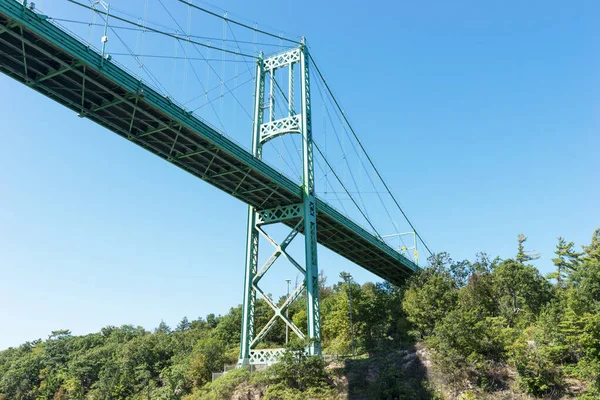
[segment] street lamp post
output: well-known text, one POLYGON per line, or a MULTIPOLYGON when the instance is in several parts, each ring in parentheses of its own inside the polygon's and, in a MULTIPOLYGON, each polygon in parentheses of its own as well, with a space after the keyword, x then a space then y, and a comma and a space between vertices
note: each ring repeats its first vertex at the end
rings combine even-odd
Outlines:
MULTIPOLYGON (((287 298, 289 298, 290 292, 290 287, 291 279, 286 279, 287 287, 287 298)), ((289 327, 287 323, 286 324, 286 338, 285 343, 288 344, 289 338, 289 327)), ((286 318, 290 319, 289 318, 289 306, 286 310, 286 318)))
POLYGON ((350 285, 352 280, 352 276, 346 272, 341 272, 340 276, 347 284, 347 292, 349 304, 349 321, 351 333, 351 342, 352 356, 355 356, 354 332, 353 326, 352 313, 352 304, 351 289, 350 285))

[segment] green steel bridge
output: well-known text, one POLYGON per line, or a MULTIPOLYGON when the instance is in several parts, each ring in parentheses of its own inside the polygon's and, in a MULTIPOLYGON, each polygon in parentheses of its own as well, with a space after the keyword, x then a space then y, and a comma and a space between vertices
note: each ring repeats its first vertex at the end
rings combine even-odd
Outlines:
POLYGON ((253 349, 280 317, 299 336, 313 341, 308 350, 313 354, 320 354, 320 326, 318 289, 317 242, 389 282, 400 284, 418 268, 413 261, 315 195, 314 184, 310 113, 310 88, 307 47, 302 43, 296 48, 264 59, 260 57, 256 65, 253 153, 249 152, 214 128, 120 67, 75 37, 49 21, 48 17, 15 0, 0 0, 0 71, 28 87, 72 110, 80 117, 89 119, 210 184, 248 205, 248 231, 240 364, 268 362, 275 355, 253 349), (301 113, 292 113, 286 118, 275 120, 265 118, 263 105, 266 77, 277 69, 289 68, 291 80, 294 66, 299 67, 301 80, 301 113), (303 184, 299 185, 261 159, 261 146, 268 140, 289 133, 303 135, 303 184), (289 297, 283 306, 278 306, 268 299, 258 285, 260 279, 279 256, 287 257, 307 278, 289 297), (283 313, 291 303, 304 292, 308 298, 308 334, 302 333, 283 313), (254 303, 257 293, 263 295, 274 311, 273 319, 258 334, 254 330, 254 303), (304 235, 306 252, 304 267, 284 250, 298 232, 304 235), (291 232, 283 243, 277 243, 265 233, 261 226, 280 222, 291 228, 291 232), (262 268, 258 268, 258 239, 261 235, 274 245, 276 251, 262 268))

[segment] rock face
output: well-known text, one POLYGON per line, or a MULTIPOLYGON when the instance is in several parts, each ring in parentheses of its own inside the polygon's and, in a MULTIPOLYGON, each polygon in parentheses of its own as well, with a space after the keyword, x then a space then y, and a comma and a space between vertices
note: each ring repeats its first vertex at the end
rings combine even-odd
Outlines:
MULTIPOLYGON (((474 385, 448 382, 447 377, 441 374, 431 360, 431 352, 421 343, 409 348, 385 352, 353 359, 332 360, 326 368, 330 377, 329 384, 337 389, 331 395, 315 397, 322 400, 336 400, 340 399, 357 400, 387 399, 428 400, 434 399, 463 400, 488 399, 493 400, 526 399, 530 398, 515 390, 515 373, 505 365, 499 363, 493 366, 495 389, 486 393, 474 385)), ((247 380, 239 384, 228 399, 235 400, 258 400, 263 399, 269 387, 266 383, 262 386, 251 383, 247 380)), ((569 382, 573 392, 577 392, 577 382, 569 382)), ((562 396, 559 400, 566 400, 574 397, 562 396)))
MULTIPOLYGON (((349 399, 353 400, 388 399, 408 399, 423 400, 432 398, 427 385, 427 371, 421 360, 420 355, 426 356, 424 348, 412 347, 407 349, 390 351, 354 359, 342 359, 332 360, 326 367, 330 387, 335 389, 324 395, 306 398, 317 398, 323 400, 349 399)), ((247 379, 239 383, 228 399, 235 400, 258 400, 264 398, 269 388, 267 378, 264 384, 257 384, 257 380, 247 379)), ((304 393, 309 396, 316 392, 310 392, 304 393)))
POLYGON ((358 400, 396 398, 422 400, 433 398, 429 389, 427 368, 423 362, 420 355, 424 355, 424 349, 416 346, 407 349, 388 352, 374 355, 368 358, 351 360, 346 360, 343 370, 347 385, 346 398, 358 400))
POLYGON ((249 386, 244 384, 237 388, 233 395, 231 396, 231 400, 260 400, 264 395, 264 391, 258 388, 249 386))

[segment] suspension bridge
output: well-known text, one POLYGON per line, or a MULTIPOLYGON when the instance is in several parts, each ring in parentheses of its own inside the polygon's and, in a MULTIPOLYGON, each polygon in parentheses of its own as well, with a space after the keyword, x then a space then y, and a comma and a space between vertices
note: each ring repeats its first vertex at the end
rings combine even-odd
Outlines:
MULTIPOLYGON (((227 45, 232 39, 204 40, 190 34, 190 22, 185 30, 162 1, 158 0, 178 27, 169 31, 166 27, 111 10, 105 2, 85 3, 69 0, 74 6, 101 18, 101 22, 69 20, 62 21, 103 29, 101 49, 97 49, 59 24, 60 19, 40 12, 30 1, 0 0, 0 71, 30 88, 72 110, 81 118, 87 118, 208 183, 248 205, 246 256, 240 352, 240 364, 272 362, 281 350, 261 350, 259 344, 279 319, 300 337, 309 341, 308 353, 321 355, 317 243, 391 283, 400 284, 418 269, 417 242, 427 247, 372 162, 313 58, 304 39, 289 39, 182 0, 175 0, 180 5, 223 21, 224 37, 228 31, 235 42, 234 48, 227 45), (386 239, 404 241, 394 222, 394 234, 381 236, 358 191, 355 175, 345 181, 337 166, 351 167, 348 152, 339 153, 337 162, 332 161, 314 138, 316 108, 310 82, 316 78, 322 103, 338 110, 338 121, 329 120, 331 128, 342 125, 362 166, 373 168, 365 174, 380 201, 383 195, 395 205, 408 226, 415 243, 396 246, 386 239), (185 60, 185 74, 191 70, 202 87, 201 96, 206 102, 198 108, 213 109, 219 129, 193 109, 178 104, 160 81, 141 60, 153 55, 135 54, 118 33, 119 29, 160 36, 175 43, 175 54, 164 58, 185 60), (305 278, 282 304, 277 304, 259 287, 260 280, 279 258, 287 259, 305 278), (253 84, 244 101, 252 101, 253 112, 247 112, 250 122, 244 133, 253 140, 248 150, 229 137, 222 120, 234 110, 245 109, 239 99, 238 80, 241 74, 237 68, 239 63, 252 76, 246 82, 253 84), (145 74, 145 80, 116 63, 117 52, 108 52, 106 46, 112 31, 145 74), (207 76, 217 75, 220 94, 211 99, 209 93, 183 44, 197 50, 206 66, 207 76), (282 172, 264 157, 266 146, 285 139, 294 141, 286 159, 280 150, 278 161, 290 167, 292 174, 282 172), (300 330, 286 315, 285 310, 302 295, 307 299, 307 333, 300 330), (256 295, 263 297, 274 312, 270 321, 259 330, 254 327, 254 311, 256 295), (236 70, 230 80, 225 79, 225 67, 218 73, 211 63, 211 53, 226 54, 236 62, 236 70), (230 25, 252 31, 254 51, 243 51, 230 25), (304 257, 298 261, 286 250, 299 232, 304 237, 304 257), (271 37, 281 48, 274 52, 256 51, 258 34, 271 37), (268 234, 266 225, 281 224, 290 228, 289 234, 279 243, 268 234), (273 252, 263 265, 259 265, 259 239, 272 245, 273 252), (341 204, 341 211, 317 189, 322 182, 341 204), (338 193, 344 194, 355 213, 348 212, 338 193), (227 94, 234 98, 230 105, 223 101, 227 94), (321 169, 321 177, 315 177, 316 166, 321 169), (215 102, 220 102, 221 114, 216 111, 215 102), (295 169, 292 153, 297 153, 295 169), (233 79, 234 87, 226 86, 233 79), (362 218, 361 224, 353 216, 362 218)), ((389 209, 382 201, 388 221, 392 219, 389 209)), ((220 57, 221 66, 230 60, 220 57)))

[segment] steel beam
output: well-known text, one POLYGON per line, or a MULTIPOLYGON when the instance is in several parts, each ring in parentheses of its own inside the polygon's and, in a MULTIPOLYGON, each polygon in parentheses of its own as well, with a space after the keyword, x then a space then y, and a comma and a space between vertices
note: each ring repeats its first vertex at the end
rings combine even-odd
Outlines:
POLYGON ((23 27, 21 26, 20 25, 21 37, 22 53, 24 69, 24 76, 26 83, 28 80, 28 75, 27 60, 27 56, 25 48, 25 41, 23 31, 23 27))
POLYGON ((175 127, 177 127, 176 123, 175 125, 166 125, 162 127, 158 128, 148 131, 145 132, 136 136, 138 138, 140 138, 164 131, 165 130, 171 129, 175 127))
MULTIPOLYGON (((256 79, 253 136, 253 155, 261 160, 261 148, 264 143, 281 135, 298 133, 302 135, 303 175, 302 204, 283 205, 272 208, 260 210, 249 207, 248 218, 246 273, 242 326, 242 338, 239 363, 243 365, 249 362, 248 358, 253 347, 260 342, 274 325, 277 319, 281 318, 301 339, 308 339, 307 352, 311 355, 321 356, 320 309, 318 279, 317 234, 317 205, 315 196, 313 150, 311 123, 309 68, 307 48, 304 43, 299 48, 279 54, 264 61, 259 59, 256 79), (306 287, 307 299, 308 331, 304 335, 282 312, 295 298, 298 293, 286 300, 285 307, 277 307, 261 290, 258 283, 281 255, 304 274, 302 289, 306 287), (301 113, 292 115, 293 99, 288 99, 288 116, 274 121, 274 104, 273 100, 274 74, 276 69, 289 67, 288 85, 293 86, 293 64, 300 64, 301 88, 301 113), (254 333, 254 327, 250 317, 254 315, 253 309, 255 300, 248 297, 260 293, 274 312, 273 316, 253 339, 248 332, 254 333), (293 219, 300 219, 282 244, 278 244, 262 229, 261 225, 284 222, 290 226, 293 219), (299 232, 303 232, 305 245, 304 268, 286 252, 286 248, 299 232), (259 271, 255 262, 258 252, 257 231, 276 249, 259 271), (270 82, 269 93, 269 122, 263 124, 264 112, 265 73, 268 69, 270 82)), ((293 97, 293 89, 288 93, 293 97)))
MULTIPOLYGON (((252 344, 254 341, 254 320, 256 293, 254 282, 258 267, 259 233, 256 223, 256 213, 255 208, 249 205, 248 212, 246 250, 245 273, 242 312, 241 340, 238 365, 248 365, 250 362, 250 355, 252 344)), ((264 115, 264 111, 262 106, 264 102, 264 67, 261 51, 256 68, 255 101, 253 124, 252 149, 253 156, 260 159, 262 154, 260 143, 260 126, 262 123, 264 115)))
POLYGON ((14 23, 14 21, 9 20, 6 26, 1 26, 0 29, 0 34, 2 34, 10 29, 11 29, 17 25, 17 24, 14 23))
POLYGON ((284 221, 295 218, 302 217, 302 204, 295 204, 291 205, 283 206, 279 206, 269 209, 265 209, 258 211, 258 215, 257 224, 262 225, 275 223, 284 221))
POLYGON ((34 84, 38 84, 46 80, 62 74, 71 70, 75 68, 80 65, 77 61, 76 63, 75 63, 71 66, 61 68, 55 71, 49 73, 41 77, 36 79, 36 80, 30 83, 34 84))
POLYGON ((305 255, 306 265, 307 306, 308 322, 308 338, 310 342, 308 350, 309 355, 321 355, 320 303, 318 280, 317 233, 317 208, 314 184, 314 168, 311 111, 308 50, 303 37, 300 49, 301 105, 303 145, 302 149, 303 157, 303 192, 304 214, 305 255))
POLYGON ((184 159, 190 157, 208 152, 210 150, 204 149, 202 150, 194 151, 190 153, 184 154, 177 157, 179 159, 184 159))
POLYGON ((123 103, 129 100, 126 98, 118 98, 112 101, 93 108, 89 110, 84 111, 83 113, 78 114, 78 116, 83 118, 84 117, 90 114, 93 114, 97 112, 123 103))
POLYGON ((301 124, 302 118, 300 115, 293 115, 281 119, 273 120, 267 123, 262 124, 260 128, 260 142, 263 144, 279 136, 290 133, 295 133, 300 134, 302 130, 301 124))
POLYGON ((265 70, 266 72, 270 72, 280 68, 286 67, 294 64, 299 62, 301 55, 300 56, 301 48, 296 48, 294 49, 285 51, 274 55, 264 60, 265 70))
POLYGON ((129 132, 130 136, 131 134, 135 120, 136 113, 138 108, 138 103, 141 96, 137 96, 136 99, 134 107, 130 121, 128 133, 129 132))

